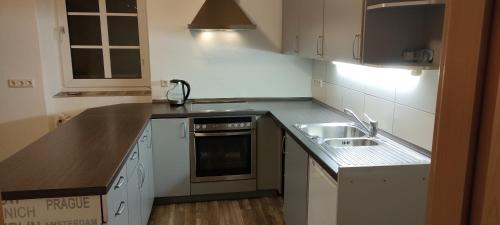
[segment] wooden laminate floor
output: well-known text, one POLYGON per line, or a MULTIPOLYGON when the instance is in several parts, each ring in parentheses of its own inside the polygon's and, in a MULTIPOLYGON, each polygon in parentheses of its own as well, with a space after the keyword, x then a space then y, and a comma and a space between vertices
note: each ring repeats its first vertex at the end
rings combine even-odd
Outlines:
POLYGON ((282 204, 282 199, 278 197, 266 197, 264 198, 248 199, 224 201, 201 202, 197 203, 171 204, 169 205, 155 206, 148 225, 284 225, 283 218, 282 204))

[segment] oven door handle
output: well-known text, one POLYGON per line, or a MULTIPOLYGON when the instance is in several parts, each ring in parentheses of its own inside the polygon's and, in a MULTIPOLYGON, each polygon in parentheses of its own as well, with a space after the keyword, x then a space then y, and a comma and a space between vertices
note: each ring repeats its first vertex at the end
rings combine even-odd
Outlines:
POLYGON ((251 135, 252 133, 252 131, 243 131, 241 132, 233 132, 209 133, 194 133, 194 136, 197 137, 213 137, 230 136, 234 136, 247 135, 251 135))

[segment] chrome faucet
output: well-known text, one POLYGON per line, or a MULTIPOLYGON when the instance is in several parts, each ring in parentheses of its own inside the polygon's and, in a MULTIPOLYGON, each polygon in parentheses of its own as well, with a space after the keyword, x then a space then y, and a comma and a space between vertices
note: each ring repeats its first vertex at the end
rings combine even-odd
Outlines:
POLYGON ((372 119, 365 113, 364 115, 368 120, 370 126, 369 127, 365 125, 365 124, 352 110, 345 108, 344 111, 347 114, 355 118, 360 125, 361 123, 362 128, 369 134, 369 137, 374 137, 377 135, 378 131, 378 122, 372 119))

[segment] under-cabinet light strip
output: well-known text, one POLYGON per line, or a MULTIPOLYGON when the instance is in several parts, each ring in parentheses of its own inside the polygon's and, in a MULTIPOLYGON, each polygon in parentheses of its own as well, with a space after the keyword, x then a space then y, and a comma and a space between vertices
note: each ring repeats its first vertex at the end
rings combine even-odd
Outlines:
POLYGON ((444 0, 420 0, 418 1, 414 1, 398 2, 384 3, 373 5, 367 7, 367 10, 371 10, 385 8, 398 7, 413 6, 430 5, 441 4, 445 4, 444 0))

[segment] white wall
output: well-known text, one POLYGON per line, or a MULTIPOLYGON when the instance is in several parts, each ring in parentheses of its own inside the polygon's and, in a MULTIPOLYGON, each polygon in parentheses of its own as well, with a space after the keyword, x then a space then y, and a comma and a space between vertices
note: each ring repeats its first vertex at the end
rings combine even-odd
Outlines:
POLYGON ((281 43, 282 21, 282 0, 240 0, 239 2, 245 12, 257 24, 258 30, 233 32, 192 32, 187 29, 187 25, 191 22, 205 0, 180 1, 176 0, 147 0, 147 6, 152 87, 154 99, 163 99, 165 95, 165 88, 160 87, 160 80, 184 79, 192 84, 192 98, 245 97, 288 97, 311 96, 311 90, 310 85, 312 64, 310 60, 280 54, 281 43))
POLYGON ((424 70, 420 76, 411 75, 411 71, 399 69, 386 69, 340 63, 335 63, 315 61, 313 69, 313 94, 315 98, 327 104, 340 110, 347 108, 351 109, 357 114, 361 116, 366 113, 379 122, 379 126, 383 130, 431 151, 432 144, 439 74, 438 70, 424 70))
POLYGON ((95 90, 107 90, 102 88, 90 89, 77 89, 64 87, 63 82, 62 65, 60 47, 60 34, 58 30, 59 25, 58 21, 56 1, 62 0, 36 0, 36 7, 38 31, 38 37, 40 44, 40 52, 42 64, 42 75, 44 82, 44 94, 49 121, 51 129, 55 127, 55 122, 60 114, 64 114, 73 116, 83 111, 88 108, 125 103, 151 102, 151 96, 114 96, 64 98, 54 98, 53 96, 62 91, 95 90))
POLYGON ((55 0, 0 0, 0 30, 4 31, 0 33, 0 152, 0 161, 6 158, 42 136, 55 126, 55 117, 62 112, 73 116, 87 108, 113 104, 139 102, 151 102, 150 96, 141 97, 104 97, 82 98, 53 98, 54 94, 67 89, 62 85, 61 59, 59 48, 59 39, 57 16, 55 0), (36 87, 27 89, 15 89, 7 87, 7 79, 33 79, 36 87))
POLYGON ((42 63, 40 58, 35 1, 36 0, 1 0, 0 5, 0 48, 0 152, 0 161, 7 157, 38 138, 47 132, 49 124, 45 115, 46 111, 44 97, 42 73, 41 72, 42 63), (8 88, 7 83, 7 79, 33 79, 35 82, 35 88, 19 89, 8 88))

